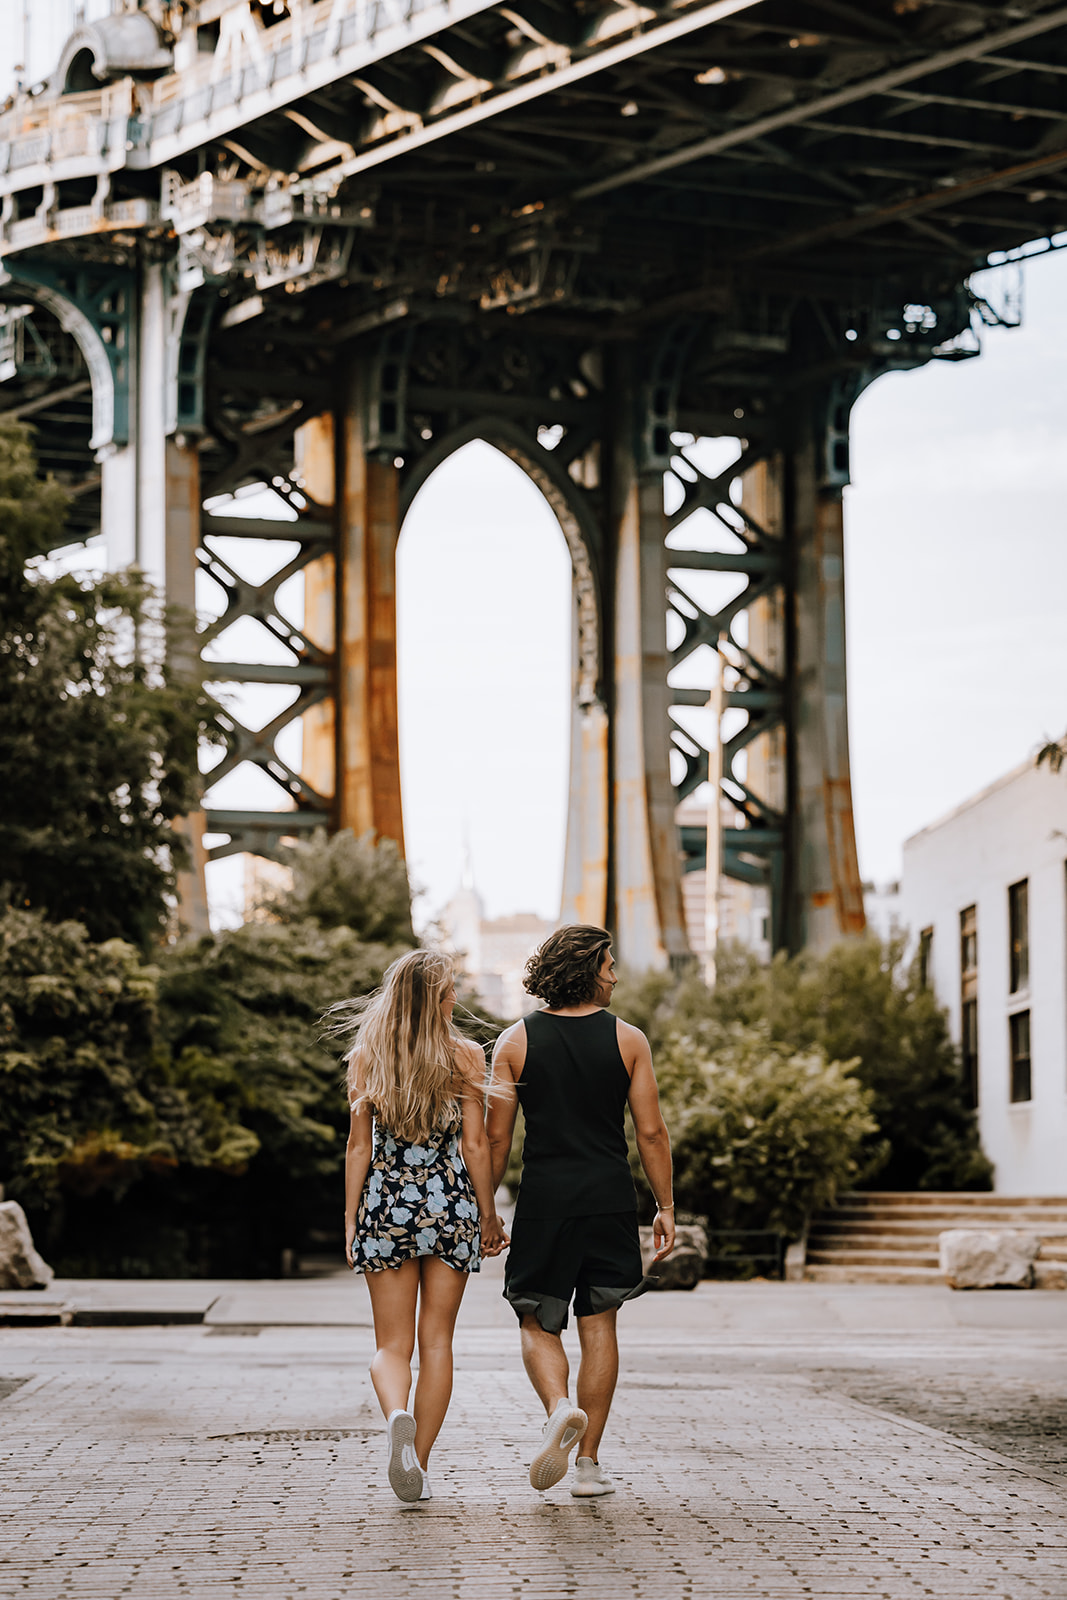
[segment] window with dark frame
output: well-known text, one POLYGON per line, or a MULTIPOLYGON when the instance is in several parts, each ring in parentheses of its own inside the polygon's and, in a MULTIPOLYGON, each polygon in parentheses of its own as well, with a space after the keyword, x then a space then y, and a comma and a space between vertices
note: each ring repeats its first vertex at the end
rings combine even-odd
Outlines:
POLYGON ((932 946, 934 931, 931 926, 920 931, 918 951, 918 969, 920 985, 925 989, 931 988, 932 968, 932 946))
POLYGON ((1032 1083, 1030 1025, 1030 1010, 1025 1010, 1009 1015, 1010 1053, 1010 1099, 1012 1103, 1030 1102, 1032 1098, 1032 1083))
POLYGON ((1029 988, 1028 884, 1028 880, 1023 880, 1009 887, 1010 991, 1013 995, 1029 988))
POLYGON ((977 997, 978 964, 977 943, 977 907, 973 905, 961 911, 960 916, 961 1022, 961 1053, 965 1104, 972 1109, 978 1108, 979 1100, 979 1075, 977 997))

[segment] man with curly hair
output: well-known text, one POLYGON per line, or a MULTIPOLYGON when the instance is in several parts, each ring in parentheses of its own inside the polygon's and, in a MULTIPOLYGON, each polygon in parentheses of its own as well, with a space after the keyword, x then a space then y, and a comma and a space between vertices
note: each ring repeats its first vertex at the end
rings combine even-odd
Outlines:
POLYGON ((599 927, 570 924, 555 931, 526 965, 525 989, 545 1004, 501 1034, 494 1056, 494 1085, 487 1116, 495 1182, 499 1184, 508 1162, 518 1105, 522 1105, 525 1128, 522 1174, 503 1291, 519 1317, 525 1369, 548 1414, 541 1445, 530 1467, 530 1484, 544 1491, 566 1475, 570 1450, 582 1440, 570 1491, 576 1498, 606 1495, 615 1488, 600 1466, 598 1453, 618 1375, 617 1308, 647 1288, 642 1272, 634 1185, 629 1166, 623 1115, 629 1105, 641 1162, 657 1205, 653 1236, 657 1262, 673 1250, 675 1235, 670 1140, 661 1112, 649 1045, 643 1033, 607 1011, 616 980, 610 933, 599 927), (561 1337, 573 1298, 581 1351, 574 1405, 569 1398, 569 1368, 561 1337))

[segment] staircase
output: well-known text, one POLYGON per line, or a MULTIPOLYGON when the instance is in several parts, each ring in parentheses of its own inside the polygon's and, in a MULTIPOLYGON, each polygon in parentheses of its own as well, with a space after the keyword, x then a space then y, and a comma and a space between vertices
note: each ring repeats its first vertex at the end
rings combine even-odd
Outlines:
POLYGON ((1052 1287, 1053 1263, 1061 1275, 1067 1252, 1067 1198, 1019 1198, 980 1193, 894 1192, 854 1192, 843 1195, 837 1205, 814 1215, 807 1239, 805 1279, 827 1283, 942 1284, 937 1237, 943 1230, 961 1228, 984 1230, 1005 1228, 1029 1230, 1042 1236, 1041 1254, 1035 1268, 1038 1288, 1045 1276, 1052 1287))

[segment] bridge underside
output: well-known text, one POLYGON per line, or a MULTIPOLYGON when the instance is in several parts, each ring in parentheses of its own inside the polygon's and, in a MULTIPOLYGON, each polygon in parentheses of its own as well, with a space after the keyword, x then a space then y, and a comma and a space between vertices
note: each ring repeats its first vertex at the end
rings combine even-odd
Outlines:
MULTIPOLYGON (((252 761, 276 783, 285 812, 210 813, 189 827, 216 837, 215 853, 276 850, 280 838, 317 826, 368 828, 402 842, 395 674, 395 543, 407 504, 435 466, 472 437, 488 438, 532 475, 555 509, 573 558, 575 606, 572 778, 563 915, 612 925, 623 957, 638 967, 688 959, 682 875, 707 863, 769 894, 772 947, 821 946, 863 927, 848 768, 842 518, 851 404, 879 373, 976 353, 979 324, 1013 314, 969 291, 967 277, 991 258, 1067 228, 1067 6, 824 0, 732 0, 728 3, 368 5, 356 0, 291 0, 287 8, 218 0, 165 45, 183 70, 45 98, 9 111, 0 150, 5 315, 0 323, 0 405, 37 423, 43 462, 73 487, 72 534, 87 537, 102 520, 114 560, 137 560, 189 606, 198 565, 225 597, 204 641, 217 680, 286 688, 289 703, 255 730, 228 718, 228 750, 212 778, 252 761), (294 521, 257 523, 219 512, 219 496, 267 482, 294 521), (271 634, 272 663, 227 662, 224 633, 249 618, 271 634), (231 541, 284 536, 274 578, 248 582, 231 541), (677 826, 677 805, 709 794, 708 826, 677 826), (286 618, 282 584, 304 573, 304 620, 286 618), (300 717, 303 756, 286 762, 277 738, 300 717)), ((190 921, 204 916, 195 873, 186 887, 190 921)))

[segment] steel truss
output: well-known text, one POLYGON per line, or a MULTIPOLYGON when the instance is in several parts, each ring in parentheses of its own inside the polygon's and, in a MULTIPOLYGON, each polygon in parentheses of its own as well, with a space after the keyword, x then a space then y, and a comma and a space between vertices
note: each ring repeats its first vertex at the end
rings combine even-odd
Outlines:
POLYGON ((705 645, 719 654, 723 714, 724 871, 771 890, 774 945, 824 944, 862 924, 851 819, 844 686, 840 518, 852 401, 879 372, 976 354, 979 324, 1018 317, 968 293, 968 275, 988 262, 1067 240, 1062 80, 1067 70, 1067 5, 826 5, 823 0, 685 0, 655 8, 542 0, 283 0, 219 0, 213 8, 165 7, 169 30, 145 26, 142 82, 111 66, 108 24, 90 24, 69 41, 48 94, 22 98, 0 118, 0 408, 38 423, 41 458, 77 495, 72 533, 107 525, 113 560, 140 562, 180 604, 192 604, 195 566, 223 591, 225 609, 203 634, 212 655, 234 621, 253 619, 285 657, 272 667, 212 661, 218 680, 287 687, 294 701, 257 733, 228 714, 220 777, 249 760, 274 782, 286 812, 211 813, 217 853, 275 849, 281 832, 352 825, 402 839, 396 735, 392 559, 405 507, 435 466, 469 438, 485 437, 524 467, 552 504, 572 554, 577 630, 566 914, 617 921, 635 965, 686 959, 679 874, 702 863, 700 830, 679 842, 673 812, 709 775, 709 751, 687 716, 707 695, 667 681, 705 645), (245 581, 221 538, 288 539, 296 549, 267 583, 245 581), (250 483, 265 483, 296 520, 253 524, 203 509, 250 483), (713 478, 689 439, 736 439, 740 459, 713 478), (676 548, 696 510, 710 514, 724 548, 676 548), (700 603, 699 573, 734 576, 740 592, 710 611, 700 603), (303 572, 309 599, 305 625, 283 615, 278 590, 303 572), (276 741, 296 717, 305 729, 301 771, 279 757, 276 741), (88 49, 103 84, 88 91, 64 76, 88 49), (662 625, 668 611, 681 641, 668 653, 662 625), (680 504, 664 516, 664 477, 680 504))

